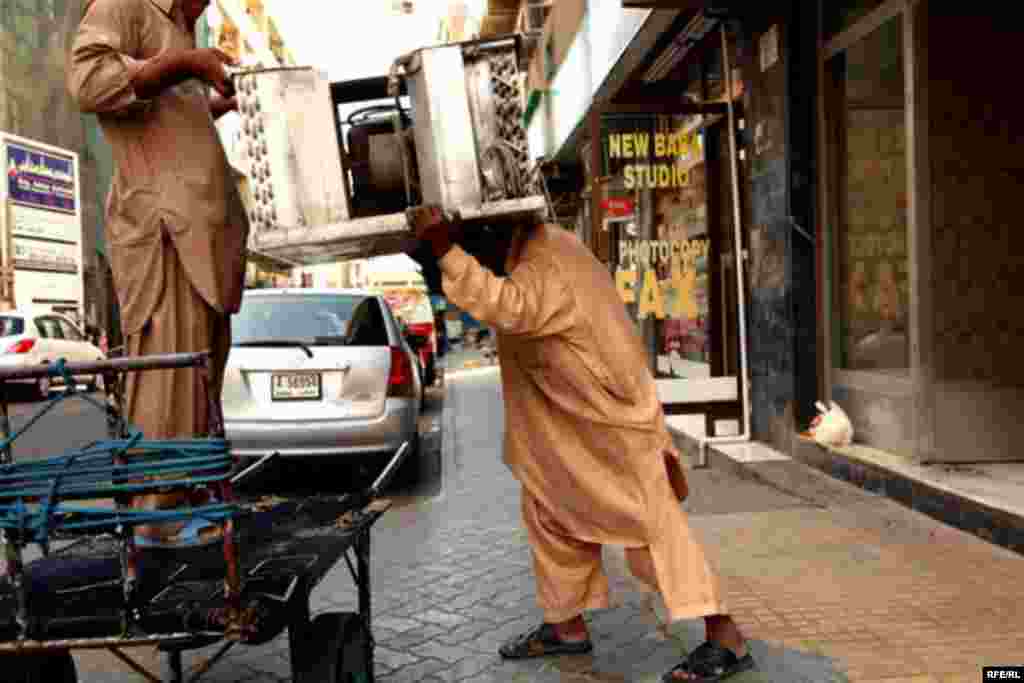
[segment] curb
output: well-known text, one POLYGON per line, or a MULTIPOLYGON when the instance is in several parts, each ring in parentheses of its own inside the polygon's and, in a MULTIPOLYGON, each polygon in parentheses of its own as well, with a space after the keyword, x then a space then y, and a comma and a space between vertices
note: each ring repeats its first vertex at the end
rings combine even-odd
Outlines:
MULTIPOLYGON (((743 462, 731 456, 713 444, 708 445, 707 456, 708 466, 728 471, 740 477, 779 488, 790 494, 819 505, 836 504, 844 494, 849 497, 850 487, 889 498, 905 507, 1016 553, 1024 556, 1024 517, 1008 511, 995 508, 964 495, 942 489, 912 477, 848 455, 823 448, 812 442, 794 438, 793 454, 787 461, 743 462)), ((672 428, 673 439, 680 450, 695 461, 699 452, 699 440, 672 428)))

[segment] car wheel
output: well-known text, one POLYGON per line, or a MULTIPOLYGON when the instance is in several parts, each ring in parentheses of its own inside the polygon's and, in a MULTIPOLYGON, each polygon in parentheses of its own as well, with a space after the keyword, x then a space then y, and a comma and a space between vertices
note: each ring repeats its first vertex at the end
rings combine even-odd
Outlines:
POLYGON ((48 376, 38 378, 35 389, 37 396, 40 400, 44 400, 48 398, 52 389, 52 379, 48 376))

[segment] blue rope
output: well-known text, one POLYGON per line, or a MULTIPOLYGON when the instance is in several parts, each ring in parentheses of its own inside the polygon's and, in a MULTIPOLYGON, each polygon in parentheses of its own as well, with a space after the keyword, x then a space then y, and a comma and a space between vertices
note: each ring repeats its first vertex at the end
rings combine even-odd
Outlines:
MULTIPOLYGON (((222 503, 193 508, 166 510, 134 510, 93 508, 60 504, 59 499, 73 496, 81 498, 100 497, 118 493, 150 491, 170 487, 189 487, 222 482, 230 476, 232 460, 226 439, 204 438, 158 441, 144 440, 143 434, 118 414, 117 419, 127 438, 97 441, 64 454, 31 463, 0 465, 0 499, 15 499, 12 505, 0 505, 0 528, 17 531, 23 540, 47 546, 52 530, 94 529, 114 526, 172 522, 198 518, 208 521, 219 521, 233 517, 239 510, 238 505, 222 503), (192 475, 177 479, 161 479, 138 483, 113 483, 121 479, 175 473, 192 475), (25 506, 25 498, 42 498, 45 502, 34 511, 25 506), (115 461, 130 450, 134 451, 129 463, 122 464, 115 461), (13 491, 4 490, 8 484, 27 486, 13 491)), ((64 394, 48 400, 21 429, 0 442, 0 452, 5 450, 63 401, 74 398, 83 400, 104 414, 108 412, 107 405, 79 392, 64 357, 47 367, 48 376, 63 378, 66 389, 64 394)))

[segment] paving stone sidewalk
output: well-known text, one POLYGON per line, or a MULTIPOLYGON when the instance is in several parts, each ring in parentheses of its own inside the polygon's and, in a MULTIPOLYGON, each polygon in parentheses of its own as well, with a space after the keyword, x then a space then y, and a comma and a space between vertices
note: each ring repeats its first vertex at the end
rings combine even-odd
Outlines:
MULTIPOLYGON (((806 491, 786 491, 716 470, 692 471, 691 521, 720 571, 729 604, 749 638, 759 669, 732 679, 736 682, 823 683, 846 681, 945 683, 978 682, 982 665, 1021 663, 1024 658, 1024 582, 1020 582, 1024 559, 885 500, 824 477, 806 491)), ((596 650, 592 656, 505 663, 495 653, 500 642, 538 623, 529 551, 519 520, 518 487, 500 461, 501 415, 496 373, 478 372, 447 381, 442 485, 436 495, 414 499, 388 513, 374 529, 373 567, 378 680, 384 683, 456 681, 481 682, 654 682, 703 637, 700 621, 662 626, 660 607, 629 578, 620 552, 605 553, 617 608, 589 615, 596 650)), ((287 645, 283 638, 267 648, 240 648, 205 679, 215 683, 287 681, 287 645)), ((314 610, 354 610, 355 595, 343 565, 333 572, 314 595, 314 610)), ((128 675, 101 674, 99 668, 83 677, 86 682, 142 680, 128 675)))

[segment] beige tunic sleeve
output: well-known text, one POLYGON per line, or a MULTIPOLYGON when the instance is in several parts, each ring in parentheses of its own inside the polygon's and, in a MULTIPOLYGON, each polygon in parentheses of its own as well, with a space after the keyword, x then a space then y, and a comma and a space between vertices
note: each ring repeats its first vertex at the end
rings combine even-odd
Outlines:
POLYGON ((146 62, 139 58, 139 45, 138 34, 141 23, 135 0, 94 0, 80 24, 69 54, 67 73, 67 86, 72 98, 84 113, 130 116, 145 110, 151 102, 137 98, 132 84, 134 77, 146 62))
POLYGON ((496 276, 460 247, 454 246, 440 261, 443 289, 448 299, 476 319, 496 328, 503 334, 511 336, 542 337, 563 333, 575 324, 576 310, 572 293, 552 266, 543 262, 525 259, 506 277, 496 276))

